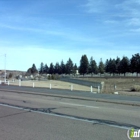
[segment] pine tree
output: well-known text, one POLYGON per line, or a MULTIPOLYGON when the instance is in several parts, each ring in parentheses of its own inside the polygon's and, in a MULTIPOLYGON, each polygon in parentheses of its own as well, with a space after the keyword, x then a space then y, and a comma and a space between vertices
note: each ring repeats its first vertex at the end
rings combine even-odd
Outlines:
POLYGON ((111 62, 110 70, 112 74, 113 72, 113 76, 116 72, 116 62, 114 58, 111 62))
POLYGON ((54 72, 54 67, 53 63, 50 63, 49 74, 53 74, 54 72))
POLYGON ((130 72, 130 62, 128 58, 129 57, 125 57, 125 55, 120 62, 120 69, 121 73, 123 73, 125 77, 126 72, 130 72))
POLYGON ((60 67, 58 61, 55 65, 54 70, 55 75, 56 74, 60 74, 60 67))
POLYGON ((32 67, 27 70, 28 75, 29 74, 33 74, 38 73, 38 69, 37 71, 35 64, 33 64, 32 67))
POLYGON ((111 72, 109 70, 109 60, 107 59, 105 63, 105 72, 107 73, 111 72))
POLYGON ((116 62, 116 73, 119 74, 120 74, 121 70, 120 72, 120 59, 121 58, 117 57, 116 62))
POLYGON ((84 77, 84 74, 88 73, 89 64, 88 59, 86 55, 84 55, 81 57, 79 71, 81 75, 82 73, 84 77))
POLYGON ((73 73, 73 63, 71 59, 69 58, 66 64, 66 74, 70 74, 73 73))
POLYGON ((75 76, 77 69, 78 71, 78 68, 76 64, 76 62, 73 68, 73 73, 75 76))
POLYGON ((105 70, 104 63, 103 65, 102 59, 99 64, 98 70, 100 74, 104 74, 105 70))
POLYGON ((47 74, 49 72, 49 68, 47 64, 45 64, 44 69, 43 71, 45 71, 43 72, 47 74))
POLYGON ((60 68, 61 74, 65 74, 66 72, 65 64, 64 63, 62 59, 60 66, 60 68))
POLYGON ((33 64, 31 69, 31 73, 34 74, 34 73, 38 73, 37 69, 36 68, 35 64, 33 64))
POLYGON ((42 74, 44 73, 44 66, 43 62, 41 62, 40 67, 39 73, 42 74))
POLYGON ((90 59, 89 70, 88 72, 92 74, 94 73, 95 74, 99 73, 98 72, 98 70, 97 65, 95 59, 94 61, 92 56, 90 59))
POLYGON ((130 65, 131 71, 132 73, 136 72, 138 77, 138 73, 140 73, 140 56, 138 52, 137 54, 133 55, 132 56, 131 61, 130 59, 131 63, 131 67, 130 65))

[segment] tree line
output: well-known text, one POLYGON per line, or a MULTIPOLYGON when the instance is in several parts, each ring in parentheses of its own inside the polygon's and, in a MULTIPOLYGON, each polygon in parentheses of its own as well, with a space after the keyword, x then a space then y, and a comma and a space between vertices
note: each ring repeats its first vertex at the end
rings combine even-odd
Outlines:
MULTIPOLYGON (((124 55, 122 59, 118 57, 115 59, 109 58, 111 59, 107 59, 105 63, 103 63, 102 58, 100 61, 98 65, 97 64, 95 60, 94 60, 92 56, 89 61, 86 55, 82 55, 80 60, 80 64, 79 67, 69 58, 67 62, 65 63, 64 64, 63 59, 59 64, 58 61, 55 65, 52 63, 50 63, 49 67, 46 63, 45 66, 43 62, 40 64, 39 73, 42 74, 75 74, 76 72, 76 70, 78 70, 80 74, 84 75, 87 74, 98 74, 98 73, 102 74, 107 73, 115 75, 116 74, 124 74, 124 77, 127 72, 132 73, 140 73, 140 57, 139 53, 133 55, 132 56, 129 60, 129 58, 125 56, 124 55)), ((33 64, 33 71, 35 71, 35 64, 33 64)), ((32 68, 31 69, 32 71, 32 68)))
POLYGON ((71 59, 70 57, 67 62, 66 61, 66 65, 63 60, 62 60, 60 64, 58 62, 54 65, 53 63, 50 63, 49 67, 46 63, 45 66, 43 62, 42 61, 40 65, 39 72, 41 74, 48 74, 46 73, 53 74, 74 74, 78 68, 76 64, 75 65, 71 59))

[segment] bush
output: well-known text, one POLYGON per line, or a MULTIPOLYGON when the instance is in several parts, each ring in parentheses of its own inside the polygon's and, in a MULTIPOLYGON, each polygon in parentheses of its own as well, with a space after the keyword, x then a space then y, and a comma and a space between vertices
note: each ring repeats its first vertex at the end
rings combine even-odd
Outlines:
POLYGON ((138 91, 139 93, 140 89, 140 85, 133 85, 135 86, 131 87, 131 91, 138 91))
POLYGON ((49 80, 51 80, 51 76, 49 74, 48 79, 49 80))
POLYGON ((59 80, 60 78, 61 77, 57 74, 54 75, 55 80, 59 80))
POLYGON ((55 75, 52 74, 51 77, 52 81, 53 80, 55 79, 55 75))
POLYGON ((53 75, 55 74, 50 75, 48 76, 48 80, 56 80, 60 79, 59 75, 57 74, 53 75))
POLYGON ((13 74, 11 73, 10 72, 8 77, 9 79, 13 77, 13 74))

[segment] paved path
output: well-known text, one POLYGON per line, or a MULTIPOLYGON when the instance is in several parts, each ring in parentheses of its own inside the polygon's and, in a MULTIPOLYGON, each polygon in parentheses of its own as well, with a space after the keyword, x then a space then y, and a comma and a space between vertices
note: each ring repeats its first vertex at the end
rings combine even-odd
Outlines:
POLYGON ((94 86, 96 85, 96 89, 98 86, 98 84, 99 86, 101 82, 93 82, 79 79, 69 78, 60 78, 61 82, 62 81, 73 83, 82 85, 90 87, 91 86, 95 87, 94 86), (96 83, 96 84, 95 85, 95 83, 96 83))

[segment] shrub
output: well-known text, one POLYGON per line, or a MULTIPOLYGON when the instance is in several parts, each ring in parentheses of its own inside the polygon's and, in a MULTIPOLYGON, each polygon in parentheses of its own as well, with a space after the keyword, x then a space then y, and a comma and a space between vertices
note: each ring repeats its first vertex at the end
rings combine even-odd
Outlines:
POLYGON ((132 86, 130 90, 133 91, 140 91, 140 85, 136 85, 132 86))
POLYGON ((55 79, 55 75, 53 73, 51 76, 52 81, 53 80, 55 79))
POLYGON ((13 74, 11 73, 10 72, 8 77, 9 79, 13 77, 13 74))
POLYGON ((59 80, 60 78, 61 77, 57 74, 55 74, 55 80, 59 80))
POLYGON ((53 75, 55 74, 50 75, 48 76, 48 80, 56 80, 60 79, 59 75, 57 74, 53 75))
POLYGON ((51 80, 51 76, 49 74, 48 79, 49 80, 51 80))

